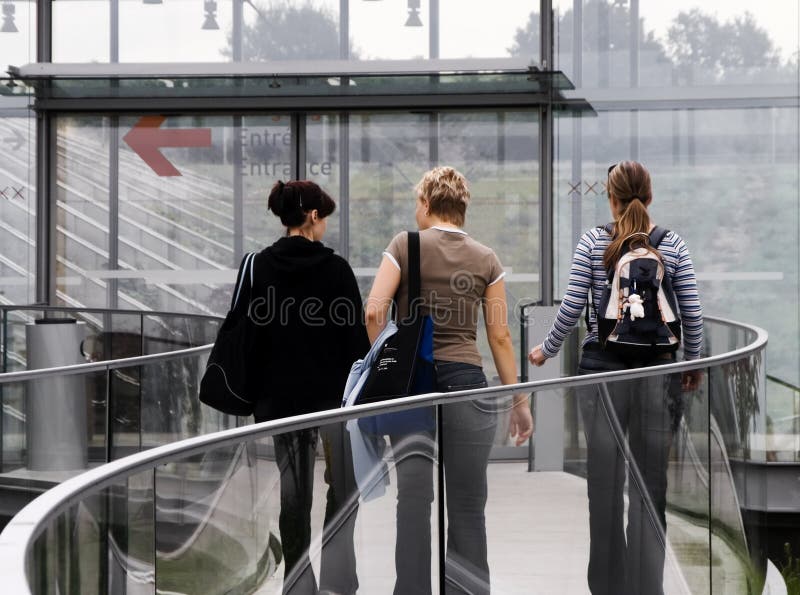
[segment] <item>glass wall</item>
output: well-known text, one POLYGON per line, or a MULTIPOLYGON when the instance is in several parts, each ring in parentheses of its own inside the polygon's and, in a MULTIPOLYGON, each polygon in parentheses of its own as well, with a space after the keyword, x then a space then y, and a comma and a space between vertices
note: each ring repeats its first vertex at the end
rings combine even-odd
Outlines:
MULTIPOLYGON (((611 220, 605 184, 608 166, 624 159, 641 160, 652 174, 654 199, 651 212, 656 223, 680 233, 692 255, 705 314, 756 323, 770 333, 766 360, 767 400, 759 404, 749 397, 760 380, 744 373, 731 385, 712 383, 708 389, 732 395, 723 408, 710 411, 724 435, 729 463, 737 470, 770 474, 770 482, 778 482, 775 461, 796 461, 800 401, 800 312, 797 307, 800 278, 800 189, 798 117, 798 16, 800 5, 796 0, 756 5, 748 2, 707 3, 690 0, 666 3, 647 0, 561 0, 556 3, 556 65, 576 84, 575 96, 587 98, 597 112, 597 118, 559 119, 557 123, 554 190, 556 275, 555 299, 563 293, 575 244, 583 231, 611 220), (735 436, 725 430, 734 418, 743 430, 735 436)), ((771 538, 761 545, 776 562, 785 563, 784 543, 789 543, 796 557, 798 543, 792 515, 779 515, 737 477, 739 496, 749 532, 769 524, 771 538)), ((718 350, 714 337, 707 337, 707 352, 718 350)), ((794 499, 780 510, 798 510, 794 499)))
POLYGON ((220 0, 213 2, 143 0, 53 0, 53 60, 61 62, 199 62, 356 59, 497 58, 519 51, 534 60, 539 56, 539 46, 521 46, 517 29, 539 5, 538 0, 507 0, 500 11, 481 3, 465 3, 454 0, 431 0, 427 2, 347 0, 264 1, 220 0))
POLYGON ((295 150, 300 141, 306 158, 298 170, 316 181, 336 199, 339 207, 331 219, 324 242, 350 259, 366 297, 386 245, 396 233, 414 227, 415 184, 434 163, 447 163, 461 170, 469 180, 472 196, 465 229, 479 241, 494 248, 506 270, 512 313, 520 301, 539 297, 538 115, 536 111, 489 111, 409 113, 344 113, 289 115, 101 116, 59 116, 57 131, 58 204, 57 276, 59 300, 71 305, 146 308, 170 311, 225 314, 237 266, 243 253, 264 248, 284 233, 279 220, 266 210, 266 198, 275 180, 297 178, 295 150), (160 143, 164 150, 152 151, 147 143, 160 143), (299 139, 294 130, 304 130, 299 139))
MULTIPOLYGON (((36 116, 29 108, 30 101, 29 90, 11 81, 4 73, 0 75, 0 303, 23 303, 35 301, 36 178, 35 173, 36 151, 36 116)), ((0 20, 0 52, 4 69, 9 64, 18 64, 35 61, 36 51, 36 6, 34 2, 3 2, 0 20)))

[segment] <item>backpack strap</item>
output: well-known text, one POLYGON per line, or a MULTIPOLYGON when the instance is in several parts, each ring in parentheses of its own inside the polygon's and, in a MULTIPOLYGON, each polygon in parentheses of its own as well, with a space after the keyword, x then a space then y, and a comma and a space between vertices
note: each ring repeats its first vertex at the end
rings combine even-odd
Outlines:
MULTIPOLYGON (((593 299, 593 284, 590 280, 590 286, 588 294, 584 317, 585 323, 587 330, 591 331, 590 318, 590 307, 594 310, 596 321, 598 317, 597 309, 593 299)), ((604 225, 598 225, 596 229, 607 232, 611 236, 613 237, 614 222, 610 222, 604 225)), ((614 273, 613 268, 607 272, 607 282, 611 282, 614 273)))
POLYGON ((649 235, 649 243, 652 248, 657 249, 660 244, 664 238, 669 232, 671 230, 657 226, 655 226, 651 231, 649 235))

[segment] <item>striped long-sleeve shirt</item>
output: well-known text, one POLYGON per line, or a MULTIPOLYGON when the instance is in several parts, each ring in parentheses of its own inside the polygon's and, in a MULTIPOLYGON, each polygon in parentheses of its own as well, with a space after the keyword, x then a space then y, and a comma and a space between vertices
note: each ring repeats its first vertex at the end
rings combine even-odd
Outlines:
MULTIPOLYGON (((593 228, 583 234, 577 246, 573 259, 567 289, 555 320, 542 345, 542 351, 546 357, 554 357, 560 349, 565 338, 572 330, 582 315, 587 302, 590 286, 594 305, 600 303, 607 278, 607 274, 603 262, 603 255, 611 240, 609 233, 601 228, 593 228)), ((666 275, 670 278, 679 307, 682 325, 682 337, 685 359, 690 360, 699 358, 703 339, 702 312, 694 269, 689 252, 684 242, 676 233, 669 231, 663 239, 657 250, 662 254, 666 275)), ((590 307, 590 329, 582 345, 597 341, 595 310, 590 307)))

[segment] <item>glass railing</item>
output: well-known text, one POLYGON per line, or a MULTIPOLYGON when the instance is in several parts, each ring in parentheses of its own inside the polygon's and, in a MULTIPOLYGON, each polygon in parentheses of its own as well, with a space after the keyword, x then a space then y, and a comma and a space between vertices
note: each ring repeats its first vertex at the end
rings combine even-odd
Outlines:
POLYGON ((0 380, 0 528, 26 503, 43 491, 90 468, 151 447, 204 433, 237 426, 237 420, 200 406, 197 400, 197 389, 220 319, 213 317, 169 313, 34 306, 0 306, 0 359, 3 371, 0 380))
MULTIPOLYGON (((732 470, 729 459, 751 460, 761 455, 752 445, 763 424, 765 333, 756 327, 709 320, 710 336, 725 337, 726 347, 701 360, 630 371, 543 380, 511 386, 431 394, 241 427, 167 444, 94 468, 53 488, 22 510, 0 536, 0 573, 13 593, 312 593, 317 588, 335 593, 556 593, 587 593, 590 581, 596 592, 679 593, 763 593, 768 565, 761 530, 742 513, 748 490, 765 489, 743 470, 732 470), (513 394, 528 393, 564 400, 562 469, 529 473, 527 460, 497 460, 491 445, 506 442, 513 394), (698 389, 681 391, 681 375, 691 368, 704 372, 698 389), (385 414, 400 411, 417 419, 410 420, 386 419, 385 414)), ((554 454, 535 451, 533 459, 554 454)), ((550 423, 536 415, 537 424, 550 423)))

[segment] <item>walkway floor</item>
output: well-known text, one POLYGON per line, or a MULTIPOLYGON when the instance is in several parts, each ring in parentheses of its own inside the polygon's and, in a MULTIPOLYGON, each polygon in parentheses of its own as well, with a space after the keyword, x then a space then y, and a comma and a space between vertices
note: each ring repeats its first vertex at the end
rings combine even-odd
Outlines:
MULTIPOLYGON (((493 594, 546 595, 562 594, 581 595, 589 593, 585 580, 589 549, 588 516, 585 480, 566 473, 526 473, 526 463, 491 463, 488 473, 490 492, 486 513, 492 588, 493 594)), ((360 595, 392 594, 394 579, 395 494, 393 483, 384 496, 360 507, 356 531, 360 595)), ((665 595, 709 594, 708 529, 668 513, 669 547, 664 582, 665 595)), ((714 538, 712 564, 716 585, 714 593, 739 594, 744 577, 737 556, 720 540, 714 538)), ((314 534, 318 536, 324 513, 323 465, 318 464, 313 520, 314 534)), ((263 595, 281 593, 282 565, 257 593, 263 595)), ((316 555, 313 562, 317 571, 319 561, 316 555)), ((318 551, 318 541, 311 549, 318 551)))

